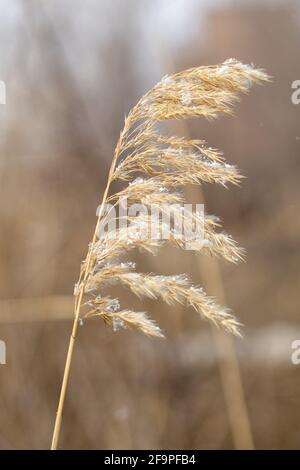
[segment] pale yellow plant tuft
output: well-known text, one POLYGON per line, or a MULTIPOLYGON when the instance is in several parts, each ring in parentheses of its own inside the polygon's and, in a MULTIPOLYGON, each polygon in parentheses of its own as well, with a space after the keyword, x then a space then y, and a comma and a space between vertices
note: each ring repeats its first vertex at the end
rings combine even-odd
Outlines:
MULTIPOLYGON (((231 59, 220 65, 207 67, 198 67, 165 77, 147 93, 140 100, 125 119, 125 124, 117 144, 109 178, 109 185, 113 180, 129 181, 128 185, 121 191, 105 198, 103 202, 115 202, 120 198, 127 198, 129 202, 156 205, 162 212, 166 204, 182 203, 185 199, 179 189, 187 184, 216 183, 226 186, 230 183, 238 184, 242 177, 236 167, 226 163, 220 151, 207 147, 203 140, 188 140, 181 137, 161 135, 158 130, 157 122, 173 118, 181 119, 197 116, 214 118, 220 113, 231 113, 233 103, 238 100, 240 92, 247 92, 253 83, 268 80, 267 75, 262 71, 231 59)), ((81 291, 88 298, 89 311, 83 316, 97 315, 107 320, 117 318, 119 313, 96 300, 108 283, 119 283, 127 286, 134 294, 155 299, 161 298, 169 304, 179 303, 192 307, 206 319, 234 334, 239 335, 239 323, 231 313, 218 305, 199 288, 195 287, 183 276, 159 276, 136 273, 131 265, 120 263, 119 258, 134 248, 144 249, 154 254, 168 242, 182 249, 185 241, 171 236, 169 240, 142 239, 136 235, 141 225, 151 224, 145 215, 131 220, 130 229, 119 229, 118 237, 114 240, 107 234, 103 234, 90 245, 88 261, 83 264, 81 276, 76 287, 76 298, 81 291)), ((217 231, 219 224, 215 218, 194 214, 195 218, 202 217, 204 226, 204 239, 194 243, 193 248, 196 252, 204 251, 235 263, 243 257, 243 252, 229 235, 224 232, 217 231)), ((143 317, 139 316, 136 325, 133 317, 130 326, 143 331, 150 335, 157 336, 157 326, 152 322, 152 330, 147 318, 147 330, 143 325, 143 317)), ((124 326, 130 325, 124 322, 124 326)))
MULTIPOLYGON (((210 119, 216 118, 220 113, 232 114, 232 106, 239 98, 240 93, 247 93, 252 84, 270 80, 263 71, 230 58, 220 65, 194 68, 166 76, 140 99, 128 115, 116 146, 93 237, 86 259, 82 264, 79 280, 75 287, 75 314, 52 443, 52 450, 57 448, 64 402, 77 328, 80 319, 98 316, 115 330, 122 328, 133 328, 150 336, 163 337, 161 330, 145 313, 122 309, 117 299, 112 299, 103 295, 104 288, 111 283, 124 285, 140 298, 161 299, 170 305, 177 303, 193 308, 214 325, 236 335, 240 334, 240 324, 232 313, 220 306, 199 287, 193 286, 187 275, 163 276, 136 272, 133 262, 121 262, 120 258, 136 247, 154 254, 168 243, 179 248, 184 248, 184 241, 172 235, 170 240, 137 237, 141 226, 148 228, 150 222, 148 216, 140 215, 129 221, 129 229, 119 229, 117 239, 99 231, 104 218, 104 207, 107 202, 117 204, 118 198, 122 197, 133 203, 138 202, 165 210, 165 205, 185 202, 180 188, 190 184, 217 183, 226 187, 229 183, 238 184, 242 177, 235 166, 227 164, 220 151, 206 146, 204 141, 164 135, 159 131, 158 122, 170 119, 182 119, 200 116, 210 119), (111 183, 116 180, 128 182, 127 186, 117 194, 109 195, 111 183)), ((204 240, 200 240, 193 245, 194 252, 203 251, 235 263, 243 258, 243 252, 229 235, 220 231, 220 222, 214 217, 195 213, 193 223, 199 218, 204 228, 204 240)))

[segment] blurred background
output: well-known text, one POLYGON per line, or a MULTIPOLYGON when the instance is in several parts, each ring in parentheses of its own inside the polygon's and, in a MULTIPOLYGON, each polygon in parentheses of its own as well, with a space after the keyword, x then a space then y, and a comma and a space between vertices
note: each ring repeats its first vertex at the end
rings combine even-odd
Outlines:
POLYGON ((215 332, 191 310, 167 307, 159 302, 133 300, 126 291, 117 293, 126 305, 146 310, 160 323, 167 335, 166 341, 154 340, 130 331, 113 332, 97 319, 85 323, 79 330, 64 415, 60 446, 67 449, 219 449, 256 448, 287 449, 300 447, 300 367, 291 363, 292 341, 300 339, 299 302, 300 258, 299 245, 300 107, 291 102, 292 82, 300 79, 300 1, 142 0, 34 1, 1 0, 0 77, 6 84, 6 105, 0 105, 0 339, 7 343, 7 365, 0 365, 0 449, 49 449, 73 314, 73 287, 95 225, 95 213, 107 176, 114 147, 125 116, 141 95, 167 73, 194 66, 219 63, 231 57, 263 68, 274 77, 273 83, 255 88, 235 108, 235 117, 222 117, 210 123, 200 119, 186 121, 182 126, 170 122, 170 131, 206 140, 213 147, 222 148, 228 161, 237 165, 247 177, 240 188, 224 189, 208 185, 193 191, 193 202, 205 201, 206 212, 222 216, 225 229, 247 249, 247 263, 235 266, 191 253, 166 250, 157 257, 136 255, 141 270, 162 273, 191 272, 193 280, 234 310, 245 326, 243 340, 233 340, 215 332))

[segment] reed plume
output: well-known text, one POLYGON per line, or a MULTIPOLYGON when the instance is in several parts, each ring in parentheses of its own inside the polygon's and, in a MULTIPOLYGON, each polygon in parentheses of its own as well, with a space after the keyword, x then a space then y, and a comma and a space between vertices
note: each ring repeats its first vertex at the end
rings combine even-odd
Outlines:
MULTIPOLYGON (((155 207, 163 213, 168 211, 168 205, 177 205, 172 217, 182 214, 181 207, 184 197, 180 189, 189 184, 216 183, 226 187, 230 183, 238 185, 242 177, 236 167, 227 163, 220 151, 207 146, 204 141, 164 135, 160 130, 159 123, 169 119, 183 119, 202 115, 209 119, 215 118, 221 113, 232 114, 232 106, 239 98, 240 93, 247 93, 253 83, 267 81, 268 77, 263 71, 230 58, 221 65, 192 68, 179 73, 166 76, 140 99, 125 119, 125 123, 116 146, 102 202, 99 209, 96 228, 85 260, 82 264, 79 279, 75 287, 75 316, 69 347, 51 449, 57 449, 63 409, 75 339, 79 320, 97 315, 115 330, 122 328, 134 328, 150 336, 163 337, 160 327, 143 312, 135 312, 121 307, 118 299, 105 296, 103 291, 107 285, 119 283, 129 289, 140 298, 161 299, 170 305, 177 303, 194 308, 205 319, 235 335, 240 335, 240 323, 229 310, 219 305, 199 287, 193 285, 187 275, 173 275, 167 276, 136 272, 134 263, 119 259, 137 247, 154 254, 167 244, 184 249, 186 240, 179 236, 177 229, 173 226, 168 239, 148 236, 152 221, 147 214, 140 214, 134 217, 125 214, 126 226, 118 228, 117 237, 112 237, 110 231, 101 231, 109 215, 106 211, 106 203, 115 206, 124 199, 130 202, 155 207), (111 183, 118 180, 127 183, 126 187, 117 193, 109 195, 111 183)), ((215 217, 195 212, 190 219, 185 221, 187 225, 202 224, 204 237, 194 240, 192 248, 196 253, 202 251, 234 263, 243 258, 243 252, 229 235, 221 230, 219 220, 215 217)), ((182 217, 188 219, 184 213, 182 217)))

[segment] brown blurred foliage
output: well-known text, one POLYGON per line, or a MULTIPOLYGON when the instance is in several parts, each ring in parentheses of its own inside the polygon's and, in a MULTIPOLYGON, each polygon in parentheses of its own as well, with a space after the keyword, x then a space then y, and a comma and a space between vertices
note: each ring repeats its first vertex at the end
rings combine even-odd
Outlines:
MULTIPOLYGON (((299 240, 299 188, 300 108, 291 103, 291 83, 300 77, 298 54, 300 36, 299 19, 293 5, 213 8, 213 1, 204 19, 206 30, 205 43, 195 41, 176 51, 166 43, 153 52, 156 64, 148 64, 149 73, 141 73, 139 59, 141 18, 148 15, 145 3, 135 1, 104 8, 105 2, 90 2, 87 18, 77 8, 47 8, 32 1, 19 3, 16 28, 1 31, 2 41, 6 46, 0 78, 7 83, 7 105, 1 106, 0 157, 1 200, 0 262, 0 338, 7 344, 7 364, 0 367, 0 448, 49 448, 72 315, 72 292, 95 222, 95 213, 106 178, 113 149, 125 115, 142 93, 172 66, 177 70, 196 65, 217 63, 231 57, 263 67, 275 78, 272 84, 253 90, 235 109, 235 117, 225 117, 211 123, 198 120, 187 122, 191 137, 204 138, 213 146, 222 149, 229 161, 239 166, 247 177, 240 188, 204 187, 207 211, 222 216, 225 228, 247 249, 247 263, 237 266, 221 265, 227 301, 246 326, 244 339, 237 343, 255 446, 259 448, 299 448, 300 418, 297 404, 300 388, 300 370, 290 362, 291 340, 299 338, 298 288, 300 271, 299 240)), ((150 340, 133 332, 113 333, 98 320, 91 320, 81 328, 76 348, 64 418, 61 445, 65 448, 180 448, 233 448, 233 443, 210 331, 193 312, 144 301, 142 306, 153 314, 167 333, 167 341, 150 340)), ((193 279, 201 283, 198 258, 187 252, 184 256, 167 249, 157 258, 135 255, 143 271, 166 272, 191 272, 193 279)), ((120 290, 118 294, 128 305, 142 305, 120 290)), ((191 194, 194 203, 198 201, 200 192, 196 188, 191 194)), ((206 285, 207 292, 214 294, 214 285, 206 285)))

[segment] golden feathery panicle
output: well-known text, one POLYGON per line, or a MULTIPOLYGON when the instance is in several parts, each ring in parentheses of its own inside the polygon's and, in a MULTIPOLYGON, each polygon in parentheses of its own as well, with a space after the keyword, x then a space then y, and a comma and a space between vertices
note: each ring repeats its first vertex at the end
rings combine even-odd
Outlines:
POLYGON ((158 325, 147 316, 145 312, 134 312, 130 310, 120 310, 120 305, 118 299, 113 299, 106 297, 97 296, 91 304, 90 300, 87 304, 92 306, 92 310, 87 312, 83 317, 86 318, 93 316, 99 316, 107 325, 111 326, 115 332, 121 328, 132 328, 140 330, 148 336, 164 337, 158 325))
POLYGON ((232 106, 239 98, 240 93, 247 93, 252 84, 270 80, 263 71, 230 59, 219 65, 193 68, 165 77, 141 98, 127 116, 114 152, 107 183, 99 210, 95 231, 85 260, 81 266, 79 279, 74 289, 75 301, 74 319, 64 373, 51 447, 57 449, 64 405, 76 335, 80 319, 98 316, 115 330, 122 328, 133 328, 153 337, 163 337, 161 330, 145 313, 122 309, 118 300, 106 296, 103 292, 107 285, 118 283, 128 288, 139 297, 147 297, 151 299, 161 299, 170 305, 177 303, 193 308, 205 319, 228 332, 239 335, 239 323, 231 312, 220 306, 199 287, 192 285, 187 275, 164 276, 136 272, 134 264, 120 260, 136 248, 154 254, 167 244, 183 249, 188 245, 196 254, 202 251, 234 263, 243 258, 243 252, 229 235, 221 231, 219 219, 198 211, 190 216, 182 205, 184 201, 182 188, 189 184, 216 183, 226 187, 229 183, 238 184, 242 177, 236 167, 227 163, 219 150, 207 146, 204 141, 164 135, 159 129, 159 122, 171 119, 182 119, 201 116, 211 120, 221 113, 232 114, 232 106), (114 209, 126 203, 153 209, 162 215, 161 223, 147 211, 132 215, 129 211, 117 218, 114 209), (128 183, 119 193, 110 195, 111 182, 119 180, 128 183), (192 234, 195 226, 201 228, 202 236, 186 240, 185 233, 186 226, 192 234), (184 232, 176 225, 180 215, 184 223, 184 232), (121 222, 116 235, 113 222, 121 222), (114 227, 107 231, 103 230, 108 221, 108 227, 114 227), (172 215, 168 211, 172 205, 172 215), (169 236, 158 236, 165 233, 169 236))
MULTIPOLYGON (((116 147, 112 166, 110 171, 108 189, 112 181, 117 180, 129 182, 123 190, 109 196, 107 191, 102 204, 109 203, 116 205, 125 198, 127 202, 155 207, 162 213, 168 213, 168 206, 172 205, 172 218, 176 217, 176 211, 182 215, 181 205, 184 201, 183 193, 179 190, 187 184, 216 183, 226 186, 230 183, 238 184, 242 177, 236 167, 227 163, 219 150, 206 146, 205 141, 173 136, 165 136, 159 132, 157 122, 165 120, 201 116, 211 119, 222 113, 232 114, 232 106, 239 98, 239 93, 247 93, 253 83, 270 80, 263 71, 241 63, 232 58, 219 65, 193 68, 165 77, 140 99, 125 119, 125 124, 116 147)), ((118 228, 117 237, 111 237, 110 231, 99 233, 99 228, 106 223, 107 217, 102 210, 97 235, 90 246, 88 256, 82 267, 80 279, 75 288, 75 296, 87 297, 88 312, 82 316, 99 316, 108 324, 139 329, 149 335, 163 336, 156 324, 144 314, 121 309, 118 301, 102 297, 102 291, 107 284, 118 283, 127 287, 137 296, 163 300, 169 304, 177 303, 192 307, 206 319, 234 334, 239 335, 239 323, 228 310, 217 305, 201 288, 193 286, 187 276, 162 276, 135 272, 133 263, 118 260, 135 247, 154 254, 167 244, 184 249, 186 240, 179 235, 173 225, 168 239, 150 236, 153 222, 147 214, 140 214, 135 217, 124 216, 128 225, 118 228)), ((243 258, 243 251, 228 234, 219 231, 221 223, 214 217, 196 213, 187 224, 202 223, 204 238, 194 240, 192 247, 195 253, 203 251, 235 263, 243 258)))
MULTIPOLYGON (((154 300, 161 299, 169 305, 179 304, 192 307, 201 314, 203 318, 211 321, 218 326, 223 326, 226 331, 239 335, 239 324, 233 315, 226 309, 217 305, 213 300, 206 295, 202 288, 194 287, 190 282, 188 276, 183 274, 168 276, 138 273, 132 272, 133 266, 123 263, 119 265, 108 265, 96 274, 93 277, 86 286, 86 292, 90 292, 99 287, 109 283, 112 284, 119 282, 127 287, 136 295, 140 298, 146 297, 154 300)), ((153 334, 157 337, 157 325, 152 323, 154 330, 153 334)), ((95 315, 95 310, 93 309, 84 316, 95 315)), ((118 319, 113 311, 111 316, 112 320, 118 319)), ((102 312, 106 309, 100 308, 102 312)), ((93 308, 93 301, 91 305, 93 308)), ((150 334, 148 327, 148 334, 150 334)))
MULTIPOLYGON (((123 253, 128 252, 135 248, 139 248, 140 251, 147 251, 155 255, 158 250, 167 244, 179 248, 184 249, 186 245, 186 241, 182 236, 181 232, 178 232, 175 226, 171 231, 168 224, 161 222, 160 226, 162 231, 169 234, 169 238, 156 239, 151 237, 151 231, 153 227, 153 220, 147 215, 140 215, 134 218, 128 216, 127 220, 131 224, 127 227, 119 228, 117 237, 111 237, 109 232, 102 235, 100 239, 93 245, 92 258, 95 262, 95 265, 101 266, 104 261, 108 262, 115 259, 123 253)), ((238 246, 231 236, 223 232, 215 232, 220 225, 216 217, 209 216, 202 214, 193 213, 190 221, 181 210, 181 207, 172 206, 172 215, 177 218, 181 217, 182 223, 188 231, 192 222, 203 227, 203 238, 193 239, 192 251, 196 252, 202 251, 223 258, 230 262, 235 263, 243 259, 244 250, 238 246)), ((169 214, 169 208, 163 205, 159 207, 161 214, 169 214)))

